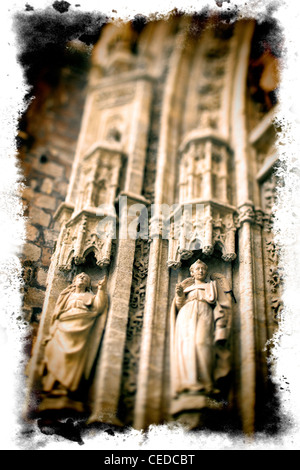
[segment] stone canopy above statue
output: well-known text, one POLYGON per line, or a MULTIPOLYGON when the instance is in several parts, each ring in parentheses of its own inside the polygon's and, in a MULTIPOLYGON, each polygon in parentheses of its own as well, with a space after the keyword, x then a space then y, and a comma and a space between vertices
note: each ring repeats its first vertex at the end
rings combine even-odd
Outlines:
POLYGON ((57 236, 42 296, 44 303, 30 363, 29 394, 42 397, 41 412, 53 407, 75 409, 87 424, 100 423, 146 430, 150 425, 172 422, 185 413, 189 428, 194 415, 199 428, 208 411, 208 428, 225 429, 233 424, 248 434, 253 433, 268 404, 267 380, 269 376, 266 344, 274 332, 274 312, 280 314, 280 282, 271 213, 276 180, 272 175, 274 157, 266 170, 261 164, 258 142, 270 139, 272 118, 262 110, 263 122, 249 91, 248 73, 252 50, 260 43, 259 26, 253 20, 219 21, 217 16, 182 15, 177 12, 166 21, 158 19, 139 26, 134 22, 105 25, 92 54, 81 129, 64 195, 56 200, 61 204, 51 217, 57 236), (142 236, 142 221, 147 235, 142 236))

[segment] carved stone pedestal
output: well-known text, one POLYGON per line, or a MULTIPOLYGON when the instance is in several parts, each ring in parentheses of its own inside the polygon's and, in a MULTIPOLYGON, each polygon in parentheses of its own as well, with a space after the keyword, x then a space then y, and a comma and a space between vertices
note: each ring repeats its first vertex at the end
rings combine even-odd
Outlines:
POLYGON ((186 396, 182 396, 176 400, 173 401, 170 410, 176 423, 181 425, 188 430, 192 430, 203 429, 212 427, 216 421, 216 427, 222 426, 222 413, 225 414, 228 408, 228 403, 224 401, 220 401, 216 399, 207 397, 203 395, 193 396, 187 394, 186 396))
POLYGON ((221 402, 213 398, 208 397, 203 395, 193 396, 189 394, 180 396, 178 399, 173 400, 170 409, 171 415, 175 416, 179 414, 183 414, 188 411, 193 411, 197 410, 206 409, 222 410, 226 404, 225 402, 221 402), (183 413, 182 410, 186 410, 183 413))
POLYGON ((66 396, 57 397, 53 396, 54 397, 47 397, 42 399, 41 403, 38 408, 38 412, 41 413, 45 412, 49 413, 49 410, 65 410, 63 411, 72 410, 81 414, 89 412, 82 402, 72 399, 66 396))

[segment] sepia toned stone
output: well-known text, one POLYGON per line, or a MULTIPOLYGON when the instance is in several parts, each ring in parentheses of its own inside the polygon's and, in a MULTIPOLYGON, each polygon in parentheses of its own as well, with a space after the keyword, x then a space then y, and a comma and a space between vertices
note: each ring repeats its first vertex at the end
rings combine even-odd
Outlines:
POLYGON ((54 183, 53 179, 47 178, 45 178, 42 184, 41 188, 41 192, 42 192, 46 194, 51 194, 53 189, 53 183, 54 183))
POLYGON ((47 246, 53 247, 57 239, 59 231, 54 229, 45 229, 43 232, 45 244, 47 246))
POLYGON ((42 305, 44 298, 44 291, 38 289, 33 287, 29 287, 27 292, 26 295, 26 303, 28 306, 39 307, 42 305))
POLYGON ((91 291, 91 279, 87 274, 81 273, 75 277, 71 285, 60 294, 50 322, 49 336, 44 341, 44 353, 43 362, 35 373, 39 375, 42 383, 41 400, 38 411, 72 409, 80 412, 84 411, 85 407, 78 395, 80 384, 89 379, 102 336, 107 313, 106 277, 98 283, 97 293, 95 296, 91 291), (76 400, 74 395, 77 391, 76 400), (63 343, 64 347, 60 347, 63 343))
POLYGON ((48 175, 58 179, 62 177, 64 173, 64 169, 63 166, 57 164, 50 161, 45 163, 38 161, 34 161, 33 163, 33 167, 38 171, 46 175, 48 175))
POLYGON ((22 192, 22 196, 26 201, 30 201, 34 197, 35 193, 33 188, 31 187, 26 187, 22 192))
POLYGON ((53 210, 56 208, 56 199, 50 196, 40 194, 35 197, 35 201, 34 201, 36 206, 41 208, 53 210))
POLYGON ((23 256, 27 259, 31 260, 32 261, 36 261, 40 258, 41 254, 41 248, 31 243, 28 243, 24 245, 23 250, 23 256))
POLYGON ((42 265, 47 266, 49 266, 53 252, 53 250, 48 248, 42 248, 42 254, 41 259, 42 265))
POLYGON ((171 374, 171 390, 173 402, 172 409, 174 414, 178 414, 192 408, 193 410, 200 409, 206 406, 206 401, 203 397, 221 397, 220 401, 224 401, 218 382, 230 373, 230 351, 227 344, 229 336, 231 321, 231 311, 232 291, 225 277, 219 274, 211 274, 211 282, 205 282, 208 270, 207 265, 198 259, 190 268, 191 277, 176 285, 176 294, 172 305, 170 330, 171 334, 170 342, 171 374), (198 406, 195 396, 199 397, 198 406), (192 396, 191 405, 188 398, 192 396))
POLYGON ((48 227, 50 223, 51 219, 51 216, 43 210, 39 208, 32 206, 29 209, 29 220, 31 223, 40 225, 44 227, 48 227))
MULTIPOLYGON (((79 88, 84 80, 88 81, 83 115, 71 106, 72 93, 61 88, 57 91, 69 120, 82 120, 74 157, 70 149, 60 156, 60 148, 68 147, 70 137, 60 132, 56 143, 45 137, 55 131, 54 119, 47 116, 41 131, 45 140, 41 159, 30 155, 24 165, 29 176, 28 160, 34 170, 34 178, 26 193, 29 209, 28 243, 24 250, 27 263, 28 299, 26 309, 43 308, 34 338, 28 375, 28 404, 34 392, 41 400, 33 415, 56 421, 63 415, 76 413, 87 425, 101 423, 145 429, 151 425, 175 421, 189 429, 234 429, 249 435, 269 424, 266 412, 273 400, 266 345, 276 330, 282 310, 282 276, 272 229, 276 187, 274 146, 275 133, 272 127, 274 95, 261 87, 256 66, 257 47, 270 47, 258 40, 260 28, 255 20, 238 20, 228 23, 209 16, 181 15, 146 23, 138 32, 130 23, 106 24, 89 60, 90 70, 78 70, 74 80, 79 88), (40 247, 33 244, 38 238, 40 247)), ((68 129, 67 118, 60 117, 63 129, 68 129)))
POLYGON ((40 268, 37 272, 37 281, 40 285, 44 286, 46 285, 47 275, 47 271, 44 271, 46 270, 40 268))
POLYGON ((28 240, 33 242, 36 241, 39 235, 39 230, 35 227, 33 225, 27 224, 26 228, 26 232, 27 238, 28 240))

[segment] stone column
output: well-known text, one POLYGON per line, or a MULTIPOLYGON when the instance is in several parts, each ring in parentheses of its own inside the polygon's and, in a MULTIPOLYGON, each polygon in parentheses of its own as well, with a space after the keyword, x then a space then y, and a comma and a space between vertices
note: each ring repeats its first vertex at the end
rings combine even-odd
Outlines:
POLYGON ((209 139, 205 143, 205 172, 203 176, 203 196, 204 200, 211 200, 212 198, 212 143, 209 139))
MULTIPOLYGON (((140 354, 138 381, 135 410, 134 428, 142 429, 153 423, 159 423, 161 418, 161 411, 163 391, 164 363, 166 351, 166 333, 168 313, 168 296, 169 274, 167 266, 167 255, 168 251, 167 240, 162 240, 159 233, 151 242, 149 258, 149 272, 147 282, 142 340, 140 354)), ((169 70, 165 86, 162 110, 155 190, 155 202, 157 206, 164 203, 173 204, 177 150, 179 146, 179 136, 176 130, 181 118, 181 111, 178 98, 184 91, 182 87, 183 83, 181 75, 187 72, 188 62, 182 63, 186 50, 184 44, 184 40, 187 35, 185 18, 181 24, 181 31, 179 31, 169 63, 169 70)), ((154 219, 159 219, 159 214, 154 214, 154 219)))
POLYGON ((141 194, 142 188, 146 153, 146 149, 149 127, 150 113, 150 109, 152 97, 152 91, 153 85, 150 79, 142 78, 136 82, 136 86, 132 114, 130 118, 131 122, 130 136, 127 150, 128 156, 128 165, 124 190, 138 195, 141 194))
MULTIPOLYGON (((124 238, 119 240, 117 250, 112 277, 110 283, 111 287, 109 292, 110 302, 109 311, 105 334, 100 356, 97 367, 94 386, 93 409, 89 422, 107 422, 112 424, 121 425, 117 417, 118 408, 122 375, 123 356, 126 337, 126 331, 128 319, 129 304, 131 289, 133 265, 135 252, 136 240, 131 238, 125 238, 125 233, 123 232, 124 238)), ((132 223, 135 218, 134 216, 130 217, 127 211, 133 204, 141 203, 146 205, 148 201, 141 197, 133 197, 127 196, 127 206, 124 205, 120 212, 119 225, 121 230, 127 228, 128 224, 132 223)))
POLYGON ((250 200, 249 183, 248 152, 247 148, 248 142, 246 124, 246 83, 251 42, 254 29, 254 22, 241 22, 236 25, 236 34, 240 39, 237 51, 235 75, 233 79, 232 111, 231 118, 232 129, 231 140, 235 155, 236 177, 236 191, 237 205, 240 211, 239 248, 239 277, 240 303, 239 307, 241 328, 240 335, 240 382, 239 405, 243 430, 247 433, 254 433, 255 413, 256 372, 255 355, 255 320, 254 315, 253 266, 252 233, 251 224, 254 220, 253 202, 250 200))
MULTIPOLYGON (((135 240, 128 237, 119 239, 113 276, 111 280, 110 305, 104 341, 98 365, 94 387, 95 393, 92 415, 89 422, 99 421, 120 424, 117 418, 122 372, 123 357, 126 335, 133 266, 135 251, 135 240)), ((147 80, 142 79, 136 83, 136 88, 131 119, 132 123, 130 132, 128 148, 128 162, 125 185, 125 190, 122 196, 127 196, 128 207, 123 210, 120 215, 120 231, 133 221, 134 217, 128 217, 127 211, 131 205, 139 203, 148 205, 148 201, 140 195, 142 189, 149 125, 152 90, 152 83, 147 80)))
MULTIPOLYGON (((44 347, 43 342, 49 326, 49 321, 59 293, 71 282, 72 270, 68 276, 57 269, 66 232, 65 225, 71 218, 75 204, 80 196, 80 179, 84 159, 91 153, 95 153, 95 166, 102 162, 104 157, 97 149, 108 147, 108 152, 112 145, 110 141, 101 142, 101 124, 107 122, 106 107, 110 110, 111 116, 121 113, 125 122, 126 134, 120 143, 114 143, 119 153, 127 157, 127 163, 123 196, 127 196, 128 207, 121 211, 119 223, 126 227, 135 217, 128 217, 127 209, 135 203, 149 204, 147 200, 141 196, 147 147, 152 96, 152 77, 144 71, 132 69, 124 73, 124 86, 120 85, 123 69, 113 77, 102 75, 90 85, 87 98, 66 201, 61 207, 60 221, 62 225, 61 234, 57 242, 57 249, 53 258, 48 278, 48 286, 42 318, 34 356, 32 360, 34 373, 31 380, 33 384, 39 361, 43 356, 44 347), (66 212, 62 207, 71 208, 66 212)), ((90 421, 101 421, 118 424, 117 414, 122 373, 123 356, 132 279, 132 273, 136 242, 134 238, 127 237, 117 241, 115 258, 107 259, 106 265, 110 263, 108 274, 109 309, 106 328, 96 366, 96 374, 91 390, 94 396, 92 414, 90 421)), ((77 239, 76 247, 80 248, 85 234, 82 229, 85 219, 84 212, 95 221, 99 215, 95 206, 85 211, 80 210, 72 220, 74 232, 72 237, 77 239)), ((106 183, 113 185, 104 203, 116 203, 114 191, 119 183, 119 175, 113 172, 114 177, 106 183)), ((96 171, 90 173, 90 185, 95 184, 96 171)), ((85 259, 75 259, 75 264, 82 264, 85 259)), ((98 235, 92 226, 90 235, 98 235)))
POLYGON ((268 339, 268 321, 266 307, 266 287, 265 270, 264 266, 265 262, 263 250, 263 237, 262 233, 263 229, 263 211, 258 208, 255 212, 255 222, 252 226, 253 240, 253 255, 255 260, 254 267, 254 281, 255 303, 255 313, 256 345, 257 355, 256 353, 257 375, 257 383, 256 392, 261 398, 262 403, 265 398, 267 389, 266 385, 268 380, 267 353, 265 347, 268 339))

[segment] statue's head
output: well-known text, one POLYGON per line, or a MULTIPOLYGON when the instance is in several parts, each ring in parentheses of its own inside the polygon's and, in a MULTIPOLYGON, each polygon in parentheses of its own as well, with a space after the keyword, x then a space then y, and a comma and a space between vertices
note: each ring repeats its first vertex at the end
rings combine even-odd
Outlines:
POLYGON ((85 273, 83 272, 75 276, 72 283, 75 286, 84 287, 85 291, 90 290, 91 288, 91 280, 89 276, 85 273))
POLYGON ((193 278, 199 280, 204 280, 206 277, 208 269, 207 265, 202 261, 199 258, 197 261, 190 266, 190 273, 193 278))

